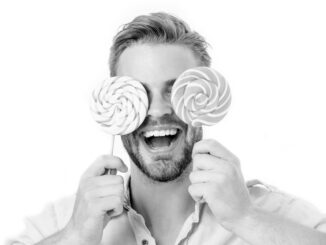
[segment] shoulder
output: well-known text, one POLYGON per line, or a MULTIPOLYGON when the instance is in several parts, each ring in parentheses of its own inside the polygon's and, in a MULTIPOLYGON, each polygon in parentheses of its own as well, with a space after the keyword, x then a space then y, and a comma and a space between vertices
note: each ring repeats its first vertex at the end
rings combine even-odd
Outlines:
POLYGON ((75 195, 70 195, 72 196, 67 196, 56 201, 48 204, 45 207, 42 212, 34 216, 28 218, 27 221, 28 220, 37 226, 53 227, 53 229, 61 230, 65 225, 66 225, 70 218, 73 210, 75 199, 75 195))
POLYGON ((262 182, 258 180, 252 180, 247 182, 247 186, 251 197, 253 202, 257 207, 261 208, 266 211, 275 213, 282 216, 307 226, 326 232, 326 215, 319 210, 313 205, 307 201, 295 196, 282 191, 275 187, 271 185, 262 182))
POLYGON ((63 228, 68 222, 71 216, 73 210, 75 199, 75 195, 71 195, 60 199, 52 203, 48 203, 41 212, 35 215, 25 218, 25 231, 19 236, 13 239, 8 240, 7 244, 33 244, 57 232, 63 228))

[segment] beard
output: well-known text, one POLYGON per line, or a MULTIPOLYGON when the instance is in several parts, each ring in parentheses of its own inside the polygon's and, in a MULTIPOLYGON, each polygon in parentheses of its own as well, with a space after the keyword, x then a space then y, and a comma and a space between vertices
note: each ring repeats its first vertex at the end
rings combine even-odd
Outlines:
POLYGON ((140 127, 135 131, 129 134, 121 136, 122 142, 131 160, 142 173, 150 179, 159 182, 167 182, 175 180, 181 176, 190 165, 192 161, 192 157, 191 157, 194 144, 202 139, 202 127, 192 127, 183 122, 175 115, 165 115, 160 118, 154 119, 147 117, 140 127), (166 125, 170 124, 177 125, 182 129, 182 134, 178 137, 184 137, 184 142, 179 141, 180 147, 180 151, 176 154, 151 156, 149 160, 147 155, 145 157, 145 153, 140 150, 140 138, 141 136, 139 132, 144 128, 149 126, 166 125))

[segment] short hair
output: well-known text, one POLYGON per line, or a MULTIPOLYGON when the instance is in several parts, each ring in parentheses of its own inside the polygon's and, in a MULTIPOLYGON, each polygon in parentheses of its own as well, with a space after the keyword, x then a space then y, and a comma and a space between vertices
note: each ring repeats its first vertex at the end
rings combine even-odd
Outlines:
POLYGON ((122 26, 122 28, 113 39, 113 45, 111 45, 109 62, 110 72, 110 76, 116 76, 117 70, 117 65, 122 52, 127 48, 136 43, 173 44, 179 44, 188 47, 200 61, 201 65, 206 66, 210 66, 211 62, 211 58, 207 51, 208 42, 199 34, 191 29, 183 20, 165 12, 158 12, 156 13, 152 13, 148 15, 142 15, 137 17, 130 22, 122 26))

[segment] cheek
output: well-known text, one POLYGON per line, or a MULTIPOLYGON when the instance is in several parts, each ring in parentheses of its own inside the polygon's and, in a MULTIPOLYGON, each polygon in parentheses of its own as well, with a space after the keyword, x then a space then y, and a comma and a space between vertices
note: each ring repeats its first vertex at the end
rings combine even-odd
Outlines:
POLYGON ((121 136, 121 140, 123 144, 126 149, 137 149, 137 148, 139 144, 139 143, 132 134, 127 134, 129 135, 123 135, 121 136))
POLYGON ((138 151, 139 155, 142 159, 143 164, 146 165, 149 163, 151 163, 153 159, 152 159, 150 155, 148 155, 147 151, 141 146, 140 146, 137 151, 138 151))
POLYGON ((193 143, 200 141, 203 137, 203 132, 202 127, 194 127, 188 126, 187 135, 186 137, 187 143, 191 144, 195 144, 193 143))

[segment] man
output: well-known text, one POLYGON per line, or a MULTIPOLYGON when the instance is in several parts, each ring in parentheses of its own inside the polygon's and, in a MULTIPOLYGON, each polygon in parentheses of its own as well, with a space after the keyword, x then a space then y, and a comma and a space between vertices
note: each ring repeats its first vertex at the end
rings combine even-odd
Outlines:
POLYGON ((245 183, 237 157, 215 140, 211 139, 202 140, 202 128, 195 128, 185 124, 174 113, 170 100, 171 87, 178 76, 187 69, 199 66, 210 66, 210 58, 206 50, 206 42, 198 33, 191 31, 187 25, 179 19, 164 13, 156 13, 146 16, 139 16, 121 30, 115 38, 111 51, 110 62, 111 76, 130 76, 142 82, 147 91, 149 99, 148 115, 142 125, 134 132, 122 137, 123 144, 131 159, 130 176, 126 181, 120 175, 106 175, 104 170, 113 168, 126 173, 127 168, 120 158, 113 156, 103 156, 97 159, 82 176, 76 196, 61 201, 51 206, 40 215, 28 220, 26 234, 12 241, 9 244, 76 244, 80 245, 115 244, 150 244, 169 245, 173 244, 256 245, 317 245, 326 244, 326 218, 304 202, 286 195, 275 189, 256 181, 245 183))

